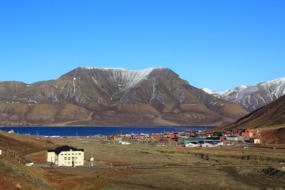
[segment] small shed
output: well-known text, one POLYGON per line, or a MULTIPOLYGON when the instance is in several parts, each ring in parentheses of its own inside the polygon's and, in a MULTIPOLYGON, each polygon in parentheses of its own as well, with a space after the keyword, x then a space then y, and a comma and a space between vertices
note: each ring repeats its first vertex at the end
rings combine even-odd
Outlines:
POLYGON ((201 144, 190 143, 192 142, 185 144, 185 147, 199 147, 200 145, 201 144))
POLYGON ((250 143, 255 144, 261 144, 261 140, 257 138, 251 138, 250 141, 250 143))

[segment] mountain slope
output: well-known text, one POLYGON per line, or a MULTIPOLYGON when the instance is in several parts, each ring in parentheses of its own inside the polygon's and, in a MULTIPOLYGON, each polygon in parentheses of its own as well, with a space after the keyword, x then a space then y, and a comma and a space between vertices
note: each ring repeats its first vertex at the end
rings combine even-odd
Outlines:
POLYGON ((233 121, 248 113, 237 105, 207 94, 201 90, 193 87, 168 68, 151 68, 135 71, 120 69, 85 68, 79 67, 63 75, 55 80, 40 82, 28 85, 19 83, 13 83, 2 89, 3 93, 0 94, 0 114, 2 114, 2 125, 16 124, 23 125, 34 124, 41 125, 66 123, 76 125, 128 125, 193 125, 207 125, 233 121))
POLYGON ((243 117, 236 122, 230 125, 227 125, 228 128, 258 128, 263 126, 267 126, 285 124, 285 96, 283 96, 278 99, 267 105, 243 117))
POLYGON ((55 145, 49 140, 41 139, 37 139, 33 137, 24 135, 9 134, 0 130, 0 150, 2 150, 2 154, 0 157, 0 189, 6 190, 25 189, 36 189, 40 190, 43 189, 47 190, 51 190, 56 189, 52 185, 48 183, 44 176, 29 167, 27 167, 23 164, 29 162, 24 155, 29 152, 29 153, 55 147, 55 145), (46 143, 49 142, 49 144, 46 143))
POLYGON ((283 96, 269 104, 257 110, 252 113, 247 115, 235 122, 229 125, 222 126, 215 129, 216 130, 224 130, 237 128, 242 129, 250 128, 252 129, 256 129, 262 132, 263 133, 262 135, 265 139, 273 141, 275 138, 279 138, 279 143, 285 143, 285 96, 283 96))
POLYGON ((215 96, 238 104, 243 108, 248 111, 251 112, 257 109, 266 105, 284 95, 285 95, 285 78, 280 78, 278 79, 277 79, 261 83, 258 84, 254 86, 241 86, 228 90, 224 92, 211 92, 213 91, 206 89, 202 89, 205 91, 215 96))

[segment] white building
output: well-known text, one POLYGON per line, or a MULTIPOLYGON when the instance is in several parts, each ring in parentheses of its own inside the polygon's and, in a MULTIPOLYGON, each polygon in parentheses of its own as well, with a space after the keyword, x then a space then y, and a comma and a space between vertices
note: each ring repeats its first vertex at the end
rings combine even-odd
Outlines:
POLYGON ((51 149, 47 151, 47 162, 54 164, 58 166, 74 166, 72 167, 79 166, 83 166, 84 164, 84 150, 82 149, 77 149, 72 147, 66 146, 62 146, 55 149, 51 149))
POLYGON ((130 145, 132 143, 125 141, 119 141, 119 143, 117 144, 124 145, 130 145))
POLYGON ((184 145, 186 146, 184 147, 199 147, 200 145, 201 144, 188 143, 184 145))

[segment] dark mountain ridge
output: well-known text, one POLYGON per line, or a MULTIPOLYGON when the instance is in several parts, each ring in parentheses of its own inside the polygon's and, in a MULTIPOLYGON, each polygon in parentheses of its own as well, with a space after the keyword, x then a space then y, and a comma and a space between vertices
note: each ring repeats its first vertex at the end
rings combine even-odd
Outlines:
POLYGON ((285 124, 285 96, 283 96, 269 104, 245 116, 233 123, 228 125, 225 125, 224 128, 230 129, 237 128, 241 129, 250 128, 254 129, 268 126, 279 125, 285 124))

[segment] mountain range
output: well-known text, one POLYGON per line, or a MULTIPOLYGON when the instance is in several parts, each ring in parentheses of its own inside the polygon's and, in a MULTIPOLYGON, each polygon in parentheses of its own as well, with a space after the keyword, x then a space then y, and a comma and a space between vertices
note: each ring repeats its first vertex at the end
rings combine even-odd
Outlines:
POLYGON ((5 126, 10 125, 76 125, 105 126, 146 126, 193 125, 217 125, 231 122, 247 114, 248 112, 235 103, 207 93, 202 90, 192 86, 185 80, 180 79, 178 75, 168 68, 152 68, 136 71, 121 69, 112 69, 79 67, 65 74, 54 80, 44 81, 28 84, 21 82, 0 82, 0 124, 5 126))
POLYGON ((239 104, 240 106, 249 112, 251 112, 268 104, 282 96, 285 95, 285 78, 278 78, 280 79, 270 80, 272 81, 263 82, 253 86, 247 86, 241 85, 241 86, 230 89, 224 92, 213 92, 212 90, 206 89, 201 89, 206 92, 219 98, 239 104))

